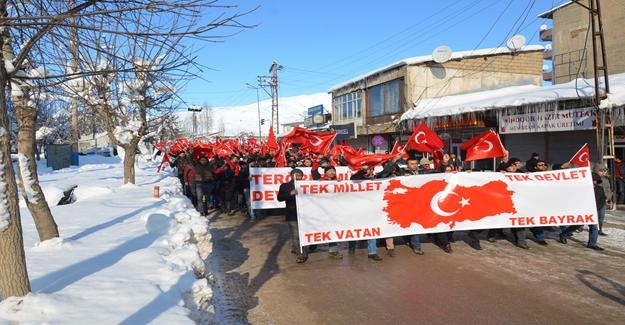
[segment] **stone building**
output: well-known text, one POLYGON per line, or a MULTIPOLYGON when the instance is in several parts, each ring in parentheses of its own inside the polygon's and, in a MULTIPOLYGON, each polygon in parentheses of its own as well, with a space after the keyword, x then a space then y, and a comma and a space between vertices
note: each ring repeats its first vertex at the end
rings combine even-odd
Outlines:
MULTIPOLYGON (((355 138, 346 141, 355 146, 378 152, 389 150, 398 137, 404 139, 408 136, 400 133, 410 131, 397 129, 397 122, 402 114, 424 100, 452 95, 511 86, 528 85, 541 85, 542 81, 541 75, 543 63, 543 46, 532 45, 513 51, 505 47, 470 51, 455 52, 443 63, 436 63, 431 55, 408 58, 332 87, 329 92, 332 96, 332 125, 341 125, 354 123, 356 127, 355 138), (373 146, 371 140, 378 135, 383 137, 385 142, 378 146, 373 146)), ((471 121, 465 126, 475 128, 478 121, 471 121)), ((480 121, 482 127, 489 126, 480 121)))

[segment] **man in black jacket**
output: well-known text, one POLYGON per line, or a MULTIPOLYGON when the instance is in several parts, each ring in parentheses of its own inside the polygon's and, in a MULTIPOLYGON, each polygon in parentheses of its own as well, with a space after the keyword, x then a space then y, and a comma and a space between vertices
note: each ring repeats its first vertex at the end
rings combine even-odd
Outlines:
POLYGON ((297 254, 296 263, 304 263, 308 257, 308 251, 307 247, 302 247, 302 251, 300 251, 299 233, 298 226, 297 216, 296 199, 297 191, 294 184, 295 180, 301 180, 303 177, 303 172, 299 169, 293 169, 291 172, 291 181, 281 184, 279 190, 277 198, 279 202, 286 202, 286 208, 285 210, 286 220, 288 224, 291 238, 291 252, 296 253, 297 254))

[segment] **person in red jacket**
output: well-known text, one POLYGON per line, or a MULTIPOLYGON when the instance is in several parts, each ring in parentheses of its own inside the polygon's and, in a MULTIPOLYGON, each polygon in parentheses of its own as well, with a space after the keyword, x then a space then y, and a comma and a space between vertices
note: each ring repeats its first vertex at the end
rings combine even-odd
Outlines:
POLYGON ((183 177, 187 195, 190 199, 194 207, 198 206, 197 205, 197 201, 196 180, 196 171, 194 165, 191 163, 185 165, 183 177))

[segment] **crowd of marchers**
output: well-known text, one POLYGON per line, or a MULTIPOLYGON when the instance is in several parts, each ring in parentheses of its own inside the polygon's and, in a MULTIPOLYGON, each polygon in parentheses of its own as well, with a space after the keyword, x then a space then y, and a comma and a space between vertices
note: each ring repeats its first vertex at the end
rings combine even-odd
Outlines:
MULTIPOLYGON (((277 167, 274 156, 267 154, 242 152, 224 157, 216 155, 195 155, 186 150, 181 150, 170 163, 176 170, 185 194, 190 198, 198 212, 204 216, 211 212, 219 210, 229 215, 240 211, 253 221, 262 215, 263 210, 253 210, 250 201, 250 167, 277 167)), ((297 192, 294 182, 303 178, 304 172, 298 167, 311 167, 312 179, 323 181, 337 181, 336 166, 349 164, 342 156, 320 155, 298 152, 297 148, 289 148, 284 152, 285 166, 291 168, 291 181, 281 184, 277 197, 278 200, 286 203, 285 214, 291 240, 291 252, 296 255, 296 263, 305 263, 309 255, 317 250, 317 245, 300 247, 296 203, 297 192)), ((385 163, 382 170, 376 173, 372 165, 364 164, 350 176, 352 180, 399 177, 410 175, 441 173, 470 172, 470 168, 453 154, 445 154, 436 166, 426 157, 417 157, 416 152, 407 153, 402 150, 385 163)), ((596 205, 598 213, 598 225, 588 225, 588 236, 587 247, 596 250, 604 250, 598 244, 598 236, 607 235, 603 230, 606 207, 611 204, 622 203, 625 198, 624 164, 617 157, 614 176, 617 186, 617 202, 611 202, 612 192, 606 166, 598 164, 592 165, 592 176, 596 205)), ((529 250, 528 240, 530 234, 538 245, 547 246, 546 235, 551 232, 561 244, 566 244, 570 237, 583 231, 584 226, 512 228, 508 231, 517 247, 529 250)), ((424 255, 421 245, 421 236, 428 236, 438 246, 447 253, 453 253, 454 231, 450 232, 407 236, 403 238, 386 238, 382 240, 388 257, 396 257, 395 243, 401 242, 407 244, 415 255, 424 255)), ((551 164, 541 159, 538 154, 534 154, 525 162, 506 155, 496 169, 499 173, 529 173, 570 168, 575 167, 572 163, 551 164)), ((468 243, 473 249, 482 250, 480 238, 485 238, 490 243, 506 237, 508 232, 503 229, 468 230, 468 243)), ((382 261, 382 254, 378 253, 378 239, 365 240, 368 252, 368 258, 373 261, 382 261)), ((329 243, 328 256, 334 259, 342 259, 341 244, 329 243)), ((348 254, 354 254, 359 245, 357 241, 348 242, 348 254)))

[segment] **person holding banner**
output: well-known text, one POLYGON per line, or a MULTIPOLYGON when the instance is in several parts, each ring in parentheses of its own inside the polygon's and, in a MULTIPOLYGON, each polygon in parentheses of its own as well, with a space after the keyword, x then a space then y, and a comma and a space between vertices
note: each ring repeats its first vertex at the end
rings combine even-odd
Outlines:
POLYGON ((603 230, 603 226, 605 215, 605 211, 608 207, 608 203, 612 200, 613 194, 612 189, 610 184, 610 180, 607 175, 608 170, 606 166, 601 164, 597 164, 593 167, 593 171, 600 177, 602 186, 606 197, 607 198, 606 203, 602 211, 598 211, 599 231, 599 236, 608 236, 603 230))
MULTIPOLYGON (((373 169, 366 165, 364 165, 360 170, 351 176, 350 180, 364 180, 376 178, 374 174, 373 169)), ((384 260, 377 254, 377 239, 368 239, 367 242, 368 255, 368 259, 376 261, 380 261, 384 260)), ((350 241, 348 244, 349 253, 351 254, 355 253, 355 251, 358 241, 350 241)), ((392 164, 388 169, 392 170, 392 164)))
MULTIPOLYGON (((320 175, 318 171, 319 162, 315 162, 311 170, 313 180, 337 181, 337 176, 335 167, 330 165, 327 161, 323 161, 322 164, 324 166, 324 175, 320 175)), ((342 259, 343 255, 339 251, 339 247, 337 243, 328 243, 329 250, 328 254, 330 258, 338 259, 342 259)))
MULTIPOLYGON (((516 158, 511 158, 506 161, 501 163, 496 170, 502 173, 519 173, 519 166, 522 165, 520 159, 516 158)), ((512 228, 511 231, 513 235, 516 246, 523 249, 529 249, 526 240, 526 228, 512 228)), ((489 229, 487 241, 492 242, 496 242, 496 236, 499 235, 504 236, 503 229, 489 229)))
MULTIPOLYGON (((419 175, 419 163, 417 159, 413 154, 407 160, 406 164, 406 168, 400 169, 400 176, 411 175, 419 175)), ((424 255, 424 253, 421 249, 421 245, 419 235, 410 235, 409 238, 410 245, 414 254, 418 255, 424 255)))
MULTIPOLYGON (((542 172, 548 170, 548 166, 546 162, 538 158, 537 154, 533 154, 531 160, 528 160, 528 163, 526 163, 527 169, 530 172, 542 172), (527 164, 531 161, 531 164, 527 164)), ((528 229, 532 232, 537 242, 537 243, 543 246, 547 246, 548 244, 545 239, 545 229, 549 229, 549 227, 532 227, 528 229)))
POLYGON ((289 229, 291 240, 291 252, 297 254, 296 263, 300 264, 306 262, 308 258, 308 247, 300 247, 299 234, 297 215, 296 198, 297 192, 295 189, 295 180, 301 180, 303 177, 303 171, 299 169, 293 169, 290 174, 292 179, 289 182, 281 184, 279 190, 277 197, 278 201, 286 203, 285 216, 289 229))
MULTIPOLYGON (((595 199, 598 213, 605 213, 606 197, 605 193, 601 184, 602 181, 600 176, 594 172, 592 176, 595 199)), ((588 238, 587 248, 599 251, 603 251, 604 249, 597 245, 598 237, 598 229, 597 224, 589 224, 589 240, 588 238)), ((567 237, 572 236, 572 233, 579 228, 584 226, 575 225, 573 226, 568 226, 563 229, 559 237, 561 244, 567 244, 567 237)))

